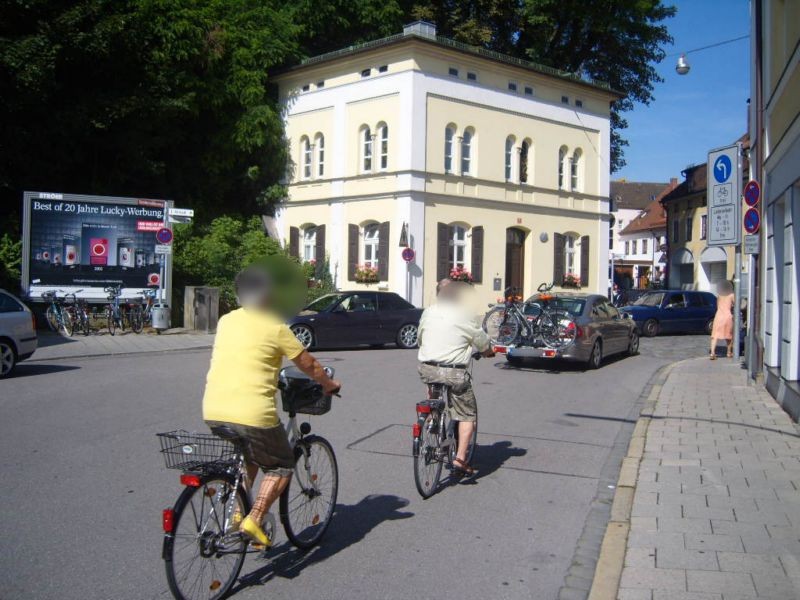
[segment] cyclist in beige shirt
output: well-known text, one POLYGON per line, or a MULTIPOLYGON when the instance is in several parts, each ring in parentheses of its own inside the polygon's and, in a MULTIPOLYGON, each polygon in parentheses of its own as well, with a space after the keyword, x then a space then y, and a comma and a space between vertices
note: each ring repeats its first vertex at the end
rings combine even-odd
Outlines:
POLYGON ((475 471, 466 461, 469 441, 472 437, 477 417, 477 403, 468 369, 474 347, 488 357, 493 356, 488 336, 477 323, 474 315, 467 305, 465 296, 470 287, 467 283, 444 280, 437 287, 437 302, 424 310, 420 320, 418 338, 419 348, 418 359, 420 363, 419 372, 423 383, 441 383, 450 386, 451 418, 458 421, 459 432, 457 454, 453 466, 462 474, 471 475, 475 471))

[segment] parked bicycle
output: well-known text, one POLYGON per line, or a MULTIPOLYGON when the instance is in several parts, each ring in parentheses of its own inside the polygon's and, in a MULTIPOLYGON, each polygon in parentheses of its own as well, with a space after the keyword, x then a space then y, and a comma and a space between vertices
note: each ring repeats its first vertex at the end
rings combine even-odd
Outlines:
POLYGON ((105 310, 105 317, 110 335, 114 336, 117 329, 125 331, 125 318, 123 314, 120 300, 121 290, 121 285, 105 287, 104 290, 107 294, 109 302, 105 310))
POLYGON ((151 325, 152 323, 153 308, 155 304, 155 300, 157 296, 157 291, 152 289, 140 291, 138 294, 142 296, 142 320, 144 325, 151 325))
POLYGON ((46 320, 51 330, 56 333, 62 333, 68 336, 72 335, 71 321, 64 308, 64 298, 58 298, 58 292, 65 293, 64 290, 49 290, 42 293, 41 296, 48 305, 45 314, 46 320))
POLYGON ((85 299, 79 298, 76 295, 84 290, 80 289, 68 294, 65 294, 64 301, 62 308, 62 313, 71 335, 76 332, 83 333, 83 335, 88 336, 90 332, 89 305, 85 299))
MULTIPOLYGON (((413 444, 412 451, 414 462, 414 476, 417 490, 424 499, 431 497, 438 489, 443 467, 446 466, 452 473, 454 469, 453 464, 458 449, 458 421, 450 418, 450 387, 446 384, 435 383, 427 385, 427 399, 416 404, 417 422, 412 426, 413 444)), ((477 420, 467 449, 466 464, 471 463, 477 439, 477 420)), ((480 360, 482 353, 476 351, 471 357, 475 360, 480 360)))
MULTIPOLYGON (((246 483, 245 441, 228 427, 213 427, 211 435, 178 431, 158 434, 167 468, 181 470, 180 482, 185 487, 174 506, 163 511, 163 554, 169 588, 177 600, 197 599, 218 600, 225 597, 237 579, 247 553, 267 552, 240 533, 233 516, 249 514, 252 502, 246 483)), ((320 436, 310 435, 311 427, 307 422, 297 425, 297 414, 321 415, 330 411, 332 396, 323 394, 322 387, 291 366, 280 371, 279 384, 283 408, 289 415, 286 430, 297 460, 292 479, 279 499, 279 517, 289 541, 298 548, 309 549, 320 542, 332 519, 338 492, 338 468, 334 452, 329 442, 320 436)), ((261 528, 273 541, 276 525, 274 517, 268 513, 261 528)), ((329 376, 333 377, 334 369, 326 368, 329 376)))
POLYGON ((487 313, 483 321, 483 328, 494 344, 506 346, 522 343, 528 345, 542 345, 554 349, 562 349, 573 343, 576 337, 577 329, 574 318, 568 311, 549 305, 555 297, 549 293, 555 284, 542 283, 538 288, 539 294, 527 302, 520 302, 514 299, 519 290, 508 288, 504 291, 505 301, 502 305, 496 306, 487 313))

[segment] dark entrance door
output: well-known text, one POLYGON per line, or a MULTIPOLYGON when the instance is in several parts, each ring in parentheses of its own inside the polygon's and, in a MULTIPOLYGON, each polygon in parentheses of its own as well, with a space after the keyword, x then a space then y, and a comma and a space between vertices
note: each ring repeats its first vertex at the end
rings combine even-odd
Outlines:
POLYGON ((524 250, 525 232, 517 228, 507 228, 506 251, 506 266, 505 281, 507 287, 513 287, 518 289, 520 294, 523 293, 524 281, 524 250))

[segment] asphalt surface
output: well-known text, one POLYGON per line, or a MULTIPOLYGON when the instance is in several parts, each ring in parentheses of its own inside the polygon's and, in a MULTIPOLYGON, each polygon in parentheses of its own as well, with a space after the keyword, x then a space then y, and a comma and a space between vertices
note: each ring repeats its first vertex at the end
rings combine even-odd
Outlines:
MULTIPOLYGON (((480 410, 479 443, 475 461, 481 472, 474 481, 446 487, 424 502, 415 490, 410 453, 414 403, 421 395, 414 352, 391 349, 320 352, 317 356, 335 368, 345 388, 330 414, 311 418, 312 429, 332 441, 339 462, 340 482, 338 510, 321 546, 304 556, 287 546, 282 530, 269 559, 247 558, 234 598, 391 600, 403 598, 554 599, 564 583, 610 448, 648 380, 663 364, 706 353, 706 336, 677 336, 642 340, 640 356, 609 361, 598 371, 535 365, 509 369, 502 358, 479 361, 474 372, 480 410)), ((0 573, 7 574, 0 586, 0 599, 140 599, 169 597, 161 558, 161 510, 171 505, 180 491, 177 472, 164 469, 154 433, 179 428, 203 430, 200 403, 209 350, 20 364, 16 376, 0 382, 0 451, 4 484, 0 512, 0 573)))

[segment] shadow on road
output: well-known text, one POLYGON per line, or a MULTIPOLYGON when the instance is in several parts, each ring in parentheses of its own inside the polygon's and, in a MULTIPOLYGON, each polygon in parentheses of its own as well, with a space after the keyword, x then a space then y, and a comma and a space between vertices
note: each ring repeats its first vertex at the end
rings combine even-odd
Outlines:
POLYGON ((321 562, 365 538, 372 530, 383 522, 411 518, 415 513, 400 511, 409 504, 409 500, 392 495, 368 495, 354 505, 337 504, 335 515, 321 545, 307 552, 298 550, 287 541, 273 549, 269 554, 270 563, 241 578, 238 585, 233 589, 232 594, 246 588, 264 584, 274 577, 294 578, 300 574, 304 568, 314 563, 321 562))
POLYGON ((455 483, 465 485, 473 485, 478 484, 479 480, 492 474, 501 468, 510 458, 523 456, 527 454, 527 450, 523 448, 514 447, 510 441, 505 440, 489 445, 476 445, 473 461, 473 465, 476 471, 475 476, 458 479, 451 478, 449 480, 451 484, 455 483))
POLYGON ((80 369, 79 366, 62 365, 40 364, 22 362, 18 364, 9 378, 10 379, 54 373, 80 369))

